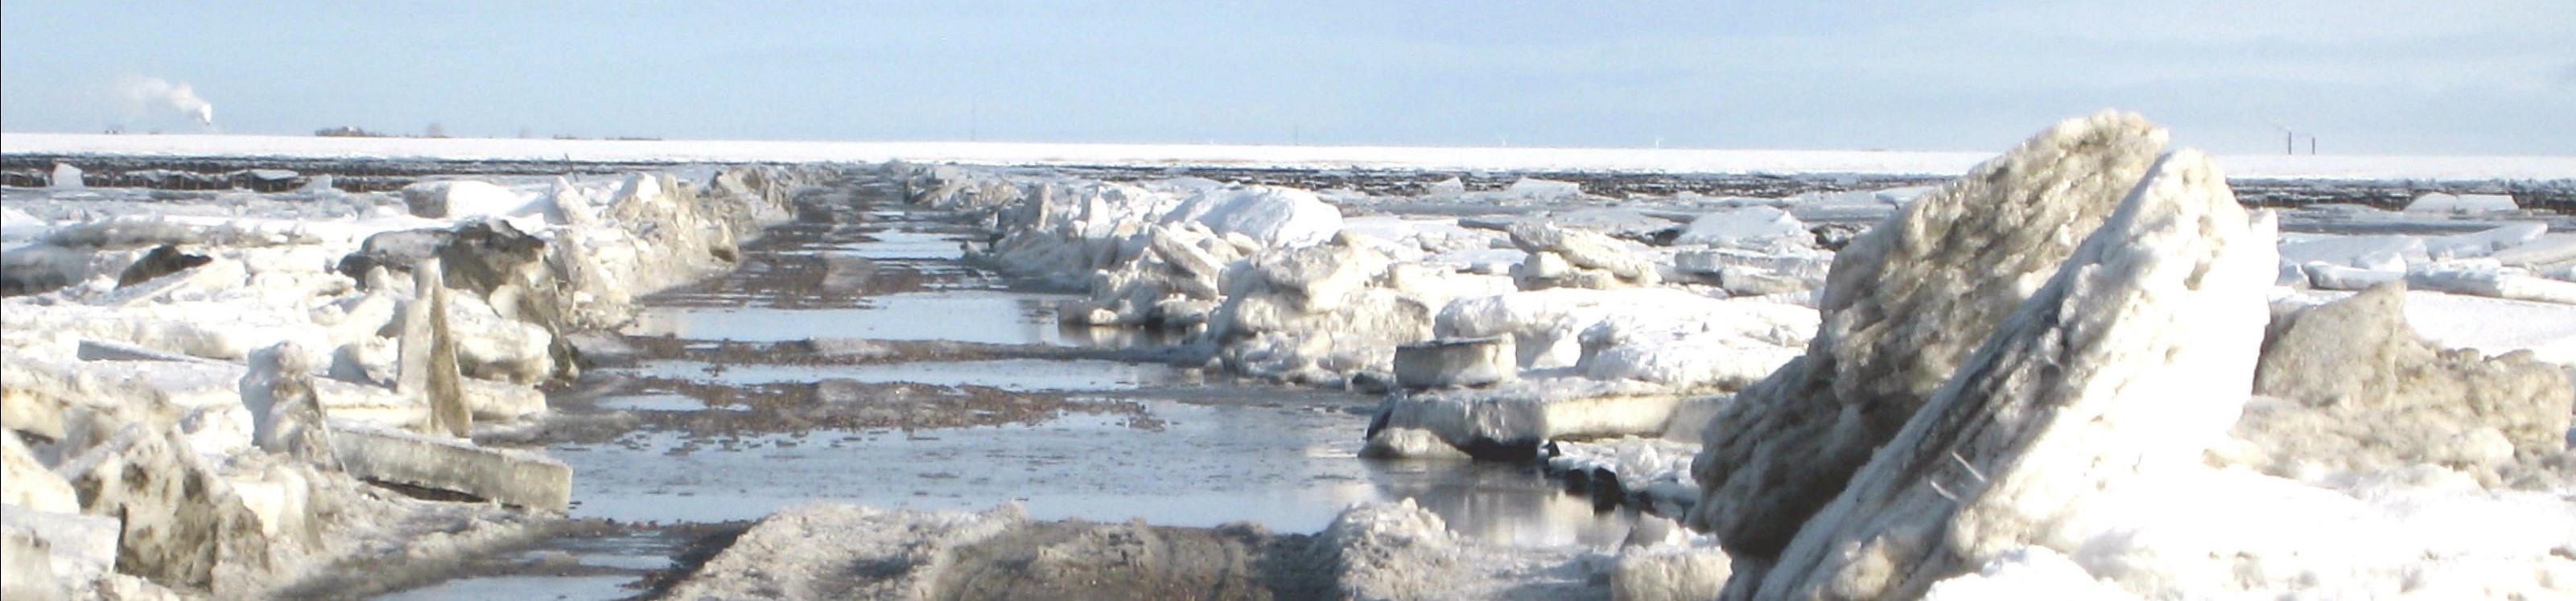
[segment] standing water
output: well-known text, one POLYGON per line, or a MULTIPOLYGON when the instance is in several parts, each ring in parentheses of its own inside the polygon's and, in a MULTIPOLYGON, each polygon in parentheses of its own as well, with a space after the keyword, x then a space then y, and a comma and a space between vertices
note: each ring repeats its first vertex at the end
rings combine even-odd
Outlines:
POLYGON ((556 413, 537 442, 575 470, 572 518, 616 525, 555 538, 440 584, 383 597, 409 599, 486 597, 594 599, 638 598, 724 545, 748 523, 785 507, 818 501, 909 508, 979 510, 1016 502, 1033 518, 1203 526, 1250 521, 1277 532, 1316 532, 1352 503, 1412 498, 1464 535, 1498 543, 1545 546, 1614 544, 1626 537, 1633 517, 1560 490, 1531 467, 1457 462, 1373 461, 1356 457, 1375 397, 1246 382, 1157 360, 1175 353, 1136 333, 1059 324, 1054 307, 1072 296, 1035 290, 966 262, 960 244, 987 235, 952 214, 903 206, 884 180, 802 190, 797 219, 744 246, 740 266, 725 276, 650 297, 636 323, 618 337, 589 339, 583 352, 594 364, 578 386, 551 399, 556 413))

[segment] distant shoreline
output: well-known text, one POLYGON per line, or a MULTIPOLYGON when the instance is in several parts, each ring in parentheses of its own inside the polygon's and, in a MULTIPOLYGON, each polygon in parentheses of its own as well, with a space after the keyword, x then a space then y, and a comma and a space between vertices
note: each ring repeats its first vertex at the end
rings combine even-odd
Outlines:
MULTIPOLYGON (((10 133, 0 137, 0 155, 19 156, 237 157, 266 159, 645 164, 877 162, 892 160, 926 163, 1084 167, 1175 167, 1702 174, 1859 175, 1952 177, 2006 149, 1983 152, 1331 146, 1016 143, 1008 142, 870 142, 516 139, 502 138, 371 138, 283 136, 10 133)), ((2416 180, 2576 180, 2576 157, 2520 156, 2450 156, 2234 155, 2216 157, 2233 179, 2416 180)))

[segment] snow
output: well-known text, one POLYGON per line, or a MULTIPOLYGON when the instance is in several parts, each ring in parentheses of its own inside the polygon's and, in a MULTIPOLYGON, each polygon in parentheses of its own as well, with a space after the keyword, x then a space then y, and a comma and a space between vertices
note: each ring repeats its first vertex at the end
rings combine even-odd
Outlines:
POLYGON ((1935 580, 1993 560, 2006 549, 2035 543, 2070 552, 2084 529, 2127 523, 2129 506, 2099 510, 2134 490, 2159 491, 2164 475, 2200 468, 2201 452, 2234 422, 2249 390, 2268 312, 2265 303, 2276 258, 2272 215, 2244 212, 2209 158, 2187 148, 2164 155, 2098 230, 2087 236, 2042 288, 2015 309, 1905 425, 1797 535, 1759 586, 1762 596, 1864 598, 1919 595, 1935 580))
POLYGON ((2101 507, 2121 522, 2096 531, 2070 556, 2088 572, 2150 597, 2231 599, 2474 598, 2562 598, 2575 593, 2576 560, 2562 555, 2576 546, 2576 512, 2552 493, 2481 491, 2463 475, 2415 482, 2363 481, 2326 489, 2230 468, 2164 483, 2159 494, 2143 495, 2124 507, 2101 507))
POLYGON ((2438 345, 2448 348, 2471 348, 2491 356, 2519 350, 2531 350, 2539 360, 2576 367, 2576 305, 2484 298, 2425 291, 2409 291, 2405 303, 2406 319, 2417 332, 2438 345))
POLYGON ((2007 551, 1976 572, 1943 580, 1934 584, 1922 597, 1923 601, 2041 601, 2074 600, 2116 601, 2139 599, 2136 595, 2094 578, 2079 565, 2064 555, 2045 547, 2025 547, 2007 551))
POLYGON ((1642 380, 1686 389, 1740 388, 1768 375, 1774 368, 1804 353, 1804 346, 1817 329, 1819 314, 1810 308, 1755 299, 1710 300, 1669 305, 1609 306, 1612 312, 1596 323, 1580 330, 1581 353, 1575 367, 1587 377, 1604 380, 1642 380))
POLYGON ((2517 266, 2535 266, 2555 263, 2576 265, 2576 233, 2549 233, 2517 246, 2498 250, 2493 256, 2502 264, 2517 266))
POLYGON ((1459 298, 1447 304, 1435 319, 1435 332, 1444 337, 1512 336, 1521 367, 1535 369, 1580 366, 1595 378, 1658 381, 1686 387, 1761 375, 1797 352, 1816 325, 1816 312, 1808 308, 1758 300, 1719 299, 1672 288, 1650 288, 1620 291, 1558 288, 1459 298), (1710 371, 1730 363, 1740 363, 1736 368, 1710 371))
MULTIPOLYGON (((1803 173, 1956 175, 1993 155, 1985 152, 1938 152, 1556 148, 1489 148, 1063 144, 987 142, 821 142, 685 140, 571 140, 431 138, 340 138, 303 136, 133 135, 13 133, 0 140, 0 152, 11 154, 118 154, 148 156, 226 156, 335 158, 710 163, 771 162, 947 162, 990 165, 1100 165, 1528 171, 1600 171, 1674 173, 1803 173)), ((2242 155, 2219 157, 2235 177, 2287 179, 2555 179, 2576 177, 2576 157, 2242 155)))
POLYGON ((1160 218, 1161 224, 1172 225, 1184 222, 1196 222, 1218 235, 1239 234, 1269 246, 1302 247, 1322 243, 1343 227, 1339 210, 1322 202, 1313 192, 1288 188, 1255 186, 1209 189, 1192 196, 1160 218))
POLYGON ((462 218, 484 216, 507 216, 519 214, 531 206, 531 199, 502 186, 478 180, 434 180, 411 184, 402 189, 401 193, 414 215, 429 218, 462 218))

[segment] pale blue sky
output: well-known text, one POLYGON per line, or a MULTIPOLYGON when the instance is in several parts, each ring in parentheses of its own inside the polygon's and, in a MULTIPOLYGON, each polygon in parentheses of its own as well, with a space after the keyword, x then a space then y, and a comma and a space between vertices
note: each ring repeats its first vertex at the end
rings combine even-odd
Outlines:
POLYGON ((2016 2, 1980 0, 1809 2, 1167 2, 645 3, 623 2, 85 2, 10 0, 0 4, 0 128, 8 131, 201 130, 173 110, 150 111, 120 97, 119 80, 145 75, 193 85, 226 133, 304 134, 335 124, 414 134, 435 121, 457 136, 647 136, 680 139, 980 140, 1640 147, 1998 150, 2057 119, 2111 106, 2139 110, 2174 129, 2180 141, 2221 152, 2278 151, 2282 125, 2313 133, 2326 153, 2576 155, 2576 3, 2568 0, 2016 2))

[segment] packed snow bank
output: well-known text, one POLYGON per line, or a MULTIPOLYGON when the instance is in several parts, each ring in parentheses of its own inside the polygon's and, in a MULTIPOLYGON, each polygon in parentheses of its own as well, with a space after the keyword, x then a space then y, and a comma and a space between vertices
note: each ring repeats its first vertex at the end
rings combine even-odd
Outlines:
POLYGON ((2014 307, 2038 291, 2085 233, 2096 229, 2147 171, 2168 135, 2135 114, 2106 113, 2063 122, 1925 197, 1854 240, 1837 255, 1821 298, 1823 324, 1805 354, 1741 393, 1709 423, 1694 473, 1708 495, 1692 512, 1691 523, 1712 532, 1740 560, 1765 561, 1787 546, 1800 524, 1843 489, 1847 479, 1902 427, 2014 307))

